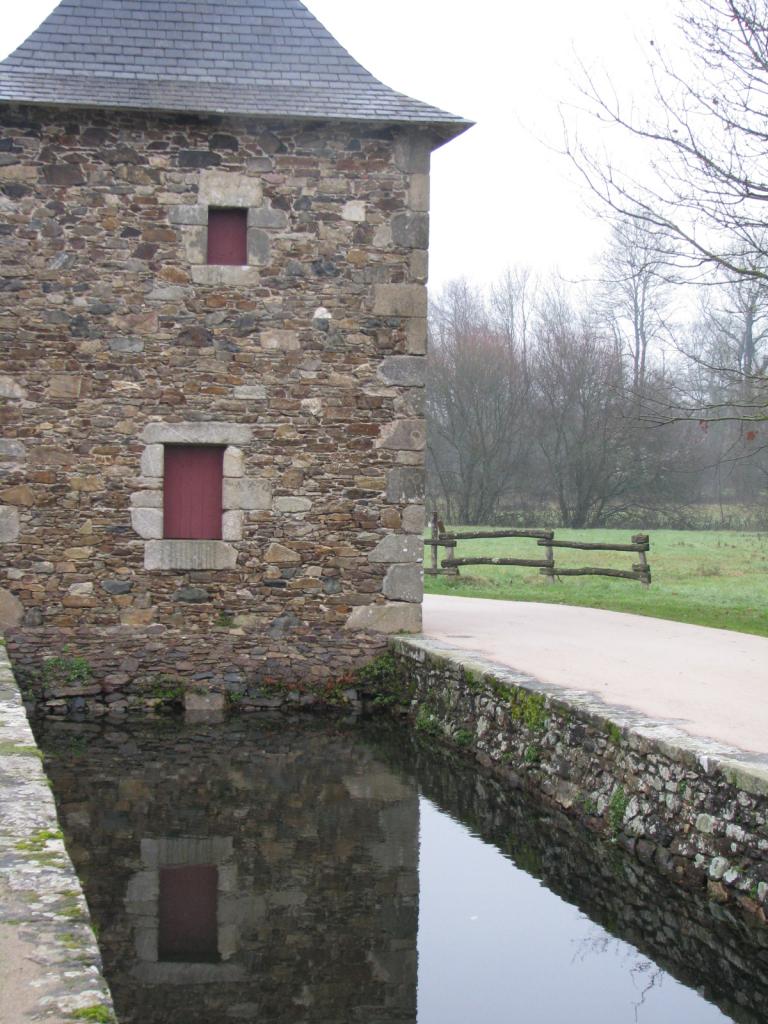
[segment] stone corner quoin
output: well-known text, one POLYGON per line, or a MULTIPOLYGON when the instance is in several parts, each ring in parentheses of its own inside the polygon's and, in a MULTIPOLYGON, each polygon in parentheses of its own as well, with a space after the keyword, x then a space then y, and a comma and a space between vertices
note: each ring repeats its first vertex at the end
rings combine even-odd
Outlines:
MULTIPOLYGON (((421 629, 429 151, 437 142, 430 128, 333 121, 278 122, 266 120, 0 104, 0 201, 9 231, 3 238, 2 281, 15 295, 3 321, 1 394, 5 408, 0 495, 0 623, 22 680, 34 678, 42 661, 69 649, 89 662, 91 692, 76 695, 87 703, 116 703, 140 680, 167 673, 222 692, 234 676, 248 683, 263 677, 315 684, 348 676, 386 643, 383 634, 421 629), (206 538, 184 540, 166 535, 168 446, 213 447, 222 449, 222 527, 206 538), (210 207, 243 208, 247 221, 247 265, 222 267, 205 263, 210 207)), ((35 693, 42 707, 64 713, 73 695, 50 686, 35 693)))

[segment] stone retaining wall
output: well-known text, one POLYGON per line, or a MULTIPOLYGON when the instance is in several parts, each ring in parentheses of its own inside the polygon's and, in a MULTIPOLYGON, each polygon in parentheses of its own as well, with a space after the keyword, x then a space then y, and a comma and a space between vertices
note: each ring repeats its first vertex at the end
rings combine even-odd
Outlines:
POLYGON ((110 993, 101 973, 101 961, 80 884, 64 846, 50 789, 42 768, 40 754, 29 727, 4 646, 0 640, 0 1022, 41 1021, 56 1023, 80 1019, 108 1022, 114 1019, 110 993))
POLYGON ((355 680, 358 667, 386 649, 386 638, 374 633, 363 638, 351 634, 291 629, 288 644, 282 631, 277 639, 269 634, 255 637, 237 628, 215 627, 205 637, 157 625, 139 633, 119 626, 95 633, 87 627, 78 630, 46 629, 15 633, 12 655, 16 674, 28 706, 41 716, 101 716, 178 708, 214 710, 228 707, 245 711, 356 702, 358 698, 355 680), (318 654, 318 649, 330 648, 336 642, 332 676, 327 663, 318 654))
POLYGON ((416 728, 464 750, 509 785, 537 792, 591 829, 604 834, 678 884, 707 891, 712 901, 734 902, 764 922, 768 900, 768 763, 755 756, 690 736, 673 727, 622 708, 605 706, 594 696, 545 684, 457 649, 425 639, 397 637, 390 641, 403 687, 410 688, 416 728))

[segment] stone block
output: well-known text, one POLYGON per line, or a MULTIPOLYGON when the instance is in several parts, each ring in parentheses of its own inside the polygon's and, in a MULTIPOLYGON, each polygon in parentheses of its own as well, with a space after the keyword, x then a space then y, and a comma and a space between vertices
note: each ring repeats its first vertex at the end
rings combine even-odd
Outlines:
POLYGON ((272 488, 268 481, 261 478, 225 478, 223 484, 223 509, 228 510, 232 509, 267 510, 272 507, 272 488))
POLYGON ((131 511, 131 521, 133 530, 141 537, 145 539, 161 539, 163 535, 163 509, 143 507, 133 507, 131 511))
POLYGON ((137 925, 134 930, 134 942, 135 956, 138 961, 152 963, 158 961, 158 928, 153 926, 137 925))
POLYGON ((261 206, 263 199, 262 185, 259 178, 233 171, 203 170, 199 177, 198 198, 200 203, 207 206, 222 207, 237 207, 244 208, 261 206))
MULTIPOLYGON (((64 555, 66 559, 73 561, 85 561, 91 558, 94 552, 93 547, 82 547, 78 546, 64 549, 64 555)), ((41 563, 45 565, 50 563, 41 563)))
POLYGON ((222 520, 222 539, 226 541, 237 541, 242 540, 243 536, 244 522, 244 515, 242 511, 238 510, 228 510, 223 513, 222 520))
POLYGON ((381 427, 379 436, 375 443, 375 447, 393 449, 399 451, 420 451, 425 448, 426 440, 426 431, 425 422, 420 419, 396 420, 381 427))
POLYGON ((422 505, 409 505, 404 510, 402 514, 402 526, 404 531, 410 533, 415 533, 421 535, 424 531, 426 523, 425 507, 422 505))
POLYGON ((143 450, 140 461, 140 470, 141 476, 146 477, 162 478, 164 473, 164 446, 161 444, 148 444, 143 450))
POLYGON ((237 551, 231 544, 217 540, 163 540, 149 540, 145 545, 144 568, 150 570, 177 569, 204 570, 213 569, 230 569, 235 567, 237 562, 237 551))
POLYGON ((71 596, 80 597, 88 597, 92 595, 94 587, 93 582, 79 582, 71 584, 68 588, 68 592, 71 596))
POLYGON ((374 231, 373 242, 374 247, 381 249, 385 249, 390 247, 392 243, 392 238, 391 229, 389 223, 386 223, 381 225, 374 231))
POLYGON ((405 212, 394 215, 391 220, 392 243, 397 247, 423 250, 427 249, 429 238, 429 218, 427 213, 419 213, 405 212))
POLYGON ((423 469, 415 467, 394 467, 388 474, 386 501, 391 504, 402 504, 412 502, 422 502, 424 498, 425 484, 425 475, 423 469))
POLYGON ((127 903, 143 903, 155 901, 159 896, 159 875, 157 871, 146 870, 138 872, 129 879, 125 898, 127 903))
POLYGON ((422 613, 421 604, 401 602, 382 603, 355 607, 345 623, 346 628, 356 630, 364 630, 389 634, 404 632, 416 633, 420 632, 422 625, 422 613))
POLYGON ((394 149, 394 161, 399 170, 412 174, 429 174, 431 152, 433 144, 430 136, 415 130, 411 130, 402 134, 396 141, 394 149))
POLYGON ((408 204, 411 210, 415 212, 428 212, 429 208, 430 190, 430 178, 429 174, 423 173, 415 173, 411 175, 408 196, 408 204))
POLYGON ((250 385, 236 385, 234 388, 234 398, 239 400, 256 401, 266 400, 267 395, 265 385, 252 384, 250 385))
POLYGON ((271 242, 269 234, 264 230, 260 228, 249 228, 247 232, 247 252, 248 264, 259 266, 269 264, 271 257, 271 242))
POLYGON ((427 349, 427 341, 428 335, 426 319, 416 318, 408 321, 406 325, 406 350, 409 354, 416 355, 422 355, 426 353, 427 349))
POLYGON ((174 225, 207 226, 208 220, 208 208, 204 205, 180 205, 169 208, 168 216, 169 222, 174 225))
POLYGON ((259 228, 280 229, 284 229, 288 227, 288 217, 284 210, 273 209, 268 205, 264 205, 256 209, 250 208, 248 214, 248 229, 259 228))
POLYGON ((410 267, 410 273, 412 281, 425 284, 428 278, 428 254, 426 250, 412 250, 409 261, 410 267))
POLYGON ((129 594, 133 587, 133 582, 126 580, 109 579, 101 582, 102 589, 107 593, 113 596, 129 594))
POLYGON ((18 509, 14 506, 0 506, 0 543, 13 543, 18 539, 20 531, 20 522, 18 509))
POLYGON ((107 344, 111 352, 118 354, 135 354, 144 351, 144 340, 133 337, 116 337, 108 339, 107 344))
POLYGON ((268 547, 264 557, 264 561, 271 564, 298 564, 302 561, 299 553, 277 542, 273 542, 268 547))
POLYGON ((22 604, 10 591, 0 588, 0 630, 12 628, 20 625, 23 619, 24 611, 22 604))
POLYGON ((182 587, 173 593, 173 600, 184 603, 206 603, 209 599, 209 593, 205 588, 199 587, 188 586, 182 587))
POLYGON ((343 220, 354 222, 364 222, 366 218, 366 205, 364 201, 358 200, 352 200, 345 203, 341 215, 343 220))
POLYGON ((277 329, 272 329, 260 332, 259 337, 259 342, 262 348, 269 350, 294 351, 301 349, 297 331, 277 329))
MULTIPOLYGON (((0 461, 23 461, 26 457, 26 447, 24 443, 15 439, 10 439, 2 438, 0 441, 0 461)), ((2 383, 3 378, 0 378, 0 397, 10 397, 2 395, 2 383)))
POLYGON ((276 511, 282 513, 300 513, 309 511, 312 506, 312 501, 307 498, 299 496, 285 496, 275 498, 274 505, 276 511))
POLYGON ((243 452, 240 448, 233 446, 229 446, 224 450, 223 461, 223 476, 230 478, 241 478, 244 474, 244 456, 243 452))
POLYGON ((321 398, 307 398, 305 399, 301 399, 301 408, 303 412, 316 418, 322 417, 323 411, 323 404, 321 398))
MULTIPOLYGON (((246 444, 251 440, 252 430, 249 426, 236 423, 209 421, 210 422, 148 423, 143 430, 140 438, 147 444, 195 444, 240 445, 246 444)), ((154 474, 144 474, 149 476, 154 474)))
POLYGON ((80 397, 82 386, 82 379, 79 375, 69 374, 56 374, 50 378, 47 390, 48 396, 52 398, 77 399, 80 397))
POLYGON ((186 260, 192 265, 205 265, 207 261, 207 239, 208 231, 207 226, 203 227, 195 226, 186 226, 182 228, 182 240, 184 248, 186 260))
POLYGON ((421 602, 423 598, 423 572, 421 566, 416 564, 395 564, 388 569, 382 589, 383 595, 392 600, 411 602, 421 602))
POLYGON ((425 286, 414 284, 379 284, 374 286, 374 304, 373 311, 375 315, 388 316, 417 317, 427 317, 427 291, 425 286))
POLYGON ((372 563, 416 563, 421 561, 423 557, 423 543, 422 538, 414 535, 390 534, 381 539, 368 556, 368 561, 372 563))
POLYGON ((426 375, 426 359, 422 356, 406 355, 404 356, 393 356, 385 358, 378 368, 377 375, 379 379, 391 385, 411 387, 424 387, 426 375))
POLYGON ((136 508, 142 508, 163 509, 163 493, 159 490, 141 490, 131 493, 130 498, 131 505, 136 508))
POLYGON ((21 484, 13 487, 7 488, 0 492, 0 500, 10 505, 30 507, 35 504, 35 494, 31 487, 25 484, 21 484))

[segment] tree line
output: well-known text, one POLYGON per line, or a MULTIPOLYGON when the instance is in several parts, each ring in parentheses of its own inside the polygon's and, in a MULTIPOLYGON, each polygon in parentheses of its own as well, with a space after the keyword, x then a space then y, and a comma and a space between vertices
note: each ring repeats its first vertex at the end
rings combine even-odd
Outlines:
POLYGON ((487 292, 462 279, 448 284, 431 304, 429 369, 427 391, 428 451, 428 491, 431 504, 451 522, 557 524, 572 527, 682 525, 708 520, 732 522, 734 504, 743 508, 739 518, 761 524, 768 494, 768 452, 763 421, 765 368, 768 360, 768 284, 754 280, 712 284, 695 290, 672 286, 658 267, 654 250, 640 226, 621 222, 615 226, 599 279, 587 285, 538 279, 527 269, 512 269, 487 292))

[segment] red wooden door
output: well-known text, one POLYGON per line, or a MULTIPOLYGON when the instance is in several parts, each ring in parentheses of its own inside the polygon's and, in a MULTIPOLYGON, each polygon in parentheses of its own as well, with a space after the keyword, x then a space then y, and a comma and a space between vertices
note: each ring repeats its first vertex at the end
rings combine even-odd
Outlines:
POLYGON ((218 960, 217 888, 218 884, 218 870, 216 866, 205 865, 163 867, 159 871, 159 918, 158 959, 164 961, 209 962, 218 960))
POLYGON ((247 266, 247 209, 209 209, 208 221, 207 264, 247 266))
POLYGON ((166 446, 164 454, 164 537, 170 539, 221 539, 222 511, 223 447, 209 446, 166 446))

